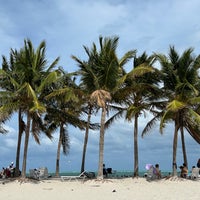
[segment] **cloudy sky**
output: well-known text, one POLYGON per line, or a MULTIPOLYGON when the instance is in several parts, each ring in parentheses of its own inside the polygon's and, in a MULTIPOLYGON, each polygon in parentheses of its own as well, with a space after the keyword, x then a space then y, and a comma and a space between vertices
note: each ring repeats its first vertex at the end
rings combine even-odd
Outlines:
MULTIPOLYGON (((85 54, 83 49, 83 45, 90 47, 94 41, 98 45, 98 37, 101 35, 105 37, 110 36, 119 36, 119 40, 118 53, 119 57, 129 50, 137 49, 138 55, 145 51, 148 53, 156 52, 167 53, 170 45, 174 45, 179 53, 192 46, 196 55, 200 53, 200 33, 199 14, 200 0, 141 0, 41 0, 0 0, 0 54, 9 57, 10 48, 18 49, 22 47, 24 39, 29 38, 36 48, 42 40, 45 40, 47 45, 46 56, 50 62, 59 56, 60 60, 59 65, 69 72, 73 71, 77 69, 76 63, 69 56, 74 55, 85 60, 85 54)), ((128 123, 123 120, 118 120, 110 129, 106 131, 105 142, 105 151, 104 158, 106 166, 118 170, 133 170, 133 123, 128 123)), ((159 163, 162 171, 171 170, 172 156, 173 125, 169 125, 165 128, 163 136, 159 134, 158 125, 144 138, 139 137, 139 157, 140 171, 143 171, 146 163, 159 163)), ((56 133, 51 141, 42 136, 40 146, 35 143, 32 137, 30 139, 27 164, 27 169, 43 166, 47 166, 50 172, 55 172, 55 164, 58 136, 56 133)), ((78 171, 80 170, 84 132, 69 126, 71 148, 68 156, 61 156, 61 171, 78 171)), ((12 120, 7 123, 6 127, 10 132, 6 135, 0 135, 0 167, 6 167, 11 161, 15 161, 15 157, 17 138, 17 117, 13 116, 12 120)), ((86 159, 86 169, 90 171, 96 171, 98 164, 98 153, 99 131, 91 131, 89 136, 88 149, 86 159)), ((189 167, 196 164, 197 160, 200 156, 200 146, 188 135, 186 135, 186 143, 189 167)), ((179 166, 183 163, 180 140, 179 141, 177 154, 178 156, 177 162, 179 166)), ((150 116, 140 119, 140 133, 150 116)), ((131 63, 128 63, 127 68, 131 68, 131 63)))

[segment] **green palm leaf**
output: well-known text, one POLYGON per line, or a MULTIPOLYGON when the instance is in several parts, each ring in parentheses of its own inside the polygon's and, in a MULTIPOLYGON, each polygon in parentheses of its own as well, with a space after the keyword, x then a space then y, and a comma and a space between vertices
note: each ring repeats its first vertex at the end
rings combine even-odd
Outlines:
POLYGON ((167 110, 173 112, 177 112, 177 111, 182 109, 187 106, 186 105, 184 102, 181 102, 177 100, 174 100, 167 105, 167 110))

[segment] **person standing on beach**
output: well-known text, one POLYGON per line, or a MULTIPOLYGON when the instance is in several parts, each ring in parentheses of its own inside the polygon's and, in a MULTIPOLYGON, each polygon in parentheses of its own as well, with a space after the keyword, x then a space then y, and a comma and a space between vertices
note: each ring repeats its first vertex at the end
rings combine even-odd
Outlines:
POLYGON ((11 177, 14 177, 14 168, 15 170, 14 166, 14 162, 11 162, 10 167, 9 165, 10 174, 11 172, 11 177))
POLYGON ((197 162, 197 167, 200 168, 200 157, 199 160, 197 162))
POLYGON ((108 175, 107 170, 105 167, 105 164, 103 164, 103 176, 104 174, 107 178, 107 173, 108 175))

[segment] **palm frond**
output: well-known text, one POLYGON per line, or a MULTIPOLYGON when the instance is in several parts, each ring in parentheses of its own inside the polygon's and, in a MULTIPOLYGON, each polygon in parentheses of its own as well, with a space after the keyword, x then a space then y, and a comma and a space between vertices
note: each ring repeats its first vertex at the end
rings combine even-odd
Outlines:
POLYGON ((186 108, 186 104, 183 102, 181 102, 177 100, 174 100, 170 102, 167 106, 167 110, 168 110, 172 112, 177 112, 179 110, 184 108, 185 106, 186 108))
POLYGON ((113 116, 109 118, 105 123, 105 129, 108 129, 117 119, 122 118, 122 117, 125 113, 125 110, 123 109, 121 110, 120 110, 116 113, 112 115, 113 116))
POLYGON ((143 137, 147 134, 148 134, 150 130, 154 127, 155 127, 155 126, 160 119, 162 115, 162 112, 158 113, 156 114, 158 115, 156 115, 149 121, 148 122, 144 128, 141 135, 143 137))
POLYGON ((42 82, 40 86, 38 88, 38 92, 41 93, 44 89, 46 87, 55 82, 56 82, 56 81, 58 78, 58 72, 56 71, 52 71, 54 72, 49 73, 42 82))
POLYGON ((154 68, 147 66, 145 65, 147 64, 141 64, 141 65, 137 67, 130 71, 127 75, 128 77, 132 77, 132 78, 141 76, 147 73, 151 73, 155 71, 154 68))

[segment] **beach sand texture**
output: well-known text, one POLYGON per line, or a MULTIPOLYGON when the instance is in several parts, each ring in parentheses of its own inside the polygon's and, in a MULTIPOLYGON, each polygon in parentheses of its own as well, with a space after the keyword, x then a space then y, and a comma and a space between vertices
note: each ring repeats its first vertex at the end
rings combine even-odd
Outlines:
POLYGON ((20 182, 19 180, 3 182, 1 182, 0 187, 0 195, 1 199, 12 200, 61 200, 65 199, 74 200, 148 200, 200 200, 200 180, 188 180, 179 178, 163 179, 149 182, 144 178, 124 178, 122 179, 104 179, 103 181, 93 180, 81 180, 63 181, 63 182, 59 179, 56 180, 52 179, 40 181, 36 181, 28 180, 24 182, 20 182))

